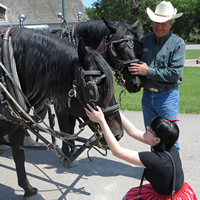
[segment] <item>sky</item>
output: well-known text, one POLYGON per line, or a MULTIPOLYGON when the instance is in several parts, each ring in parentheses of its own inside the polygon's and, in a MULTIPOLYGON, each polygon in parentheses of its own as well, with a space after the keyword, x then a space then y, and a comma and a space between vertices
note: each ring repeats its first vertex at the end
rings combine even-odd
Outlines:
POLYGON ((86 7, 92 7, 92 4, 96 1, 94 0, 82 0, 82 2, 85 8, 86 7))

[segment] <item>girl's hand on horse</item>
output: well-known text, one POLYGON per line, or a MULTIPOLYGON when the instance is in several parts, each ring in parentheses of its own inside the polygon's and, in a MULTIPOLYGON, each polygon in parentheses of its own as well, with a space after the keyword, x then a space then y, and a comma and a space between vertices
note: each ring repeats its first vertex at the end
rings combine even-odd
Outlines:
POLYGON ((100 107, 98 106, 96 106, 97 110, 94 110, 88 103, 87 105, 89 109, 89 111, 86 107, 85 109, 84 107, 86 114, 90 120, 96 122, 100 124, 105 120, 104 115, 100 107))

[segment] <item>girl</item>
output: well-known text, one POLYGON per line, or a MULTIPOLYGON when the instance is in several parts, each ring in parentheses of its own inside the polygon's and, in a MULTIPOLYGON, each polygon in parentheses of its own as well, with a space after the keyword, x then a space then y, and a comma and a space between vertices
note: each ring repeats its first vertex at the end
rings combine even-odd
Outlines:
MULTIPOLYGON (((184 180, 183 170, 179 154, 176 147, 174 145, 177 140, 179 135, 179 131, 178 127, 175 123, 168 120, 162 117, 157 117, 152 120, 150 125, 145 133, 137 129, 125 116, 120 113, 123 127, 127 134, 135 139, 136 139, 151 146, 152 151, 146 152, 138 152, 121 147, 113 135, 105 119, 100 107, 96 106, 97 110, 94 110, 88 103, 87 105, 89 109, 85 108, 86 113, 89 119, 100 124, 102 131, 111 151, 112 151, 113 155, 130 163, 145 168, 144 177, 148 180, 150 184, 143 185, 141 190, 140 197, 145 200, 170 200, 172 192, 173 168, 172 162, 170 158, 164 151, 168 151, 174 159, 176 170, 176 174, 175 193, 173 196, 174 200, 197 200, 196 196, 191 187, 184 180)), ((125 196, 122 200, 138 200, 138 195, 139 187, 131 189, 125 196)))

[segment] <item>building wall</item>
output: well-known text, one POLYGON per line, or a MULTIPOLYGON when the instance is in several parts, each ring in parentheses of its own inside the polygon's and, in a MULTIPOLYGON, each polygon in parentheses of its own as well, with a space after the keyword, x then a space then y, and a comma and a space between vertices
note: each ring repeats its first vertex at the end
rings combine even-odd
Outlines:
POLYGON ((78 17, 76 13, 80 11, 82 13, 81 20, 88 20, 88 18, 81 0, 48 0, 1 0, 1 4, 5 6, 6 7, 5 14, 5 20, 0 20, 0 25, 15 25, 19 24, 19 20, 18 18, 19 14, 23 14, 26 16, 26 20, 24 21, 24 25, 48 25, 50 30, 60 29, 61 24, 62 20, 57 17, 57 13, 62 11, 62 6, 63 1, 65 2, 65 8, 66 20, 67 20, 69 24, 78 22, 78 17))

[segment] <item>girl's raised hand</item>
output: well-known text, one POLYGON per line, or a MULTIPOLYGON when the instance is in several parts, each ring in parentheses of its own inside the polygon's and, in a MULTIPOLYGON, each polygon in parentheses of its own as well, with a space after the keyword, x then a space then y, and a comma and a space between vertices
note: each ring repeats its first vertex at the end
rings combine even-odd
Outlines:
POLYGON ((89 109, 85 108, 84 107, 86 114, 90 120, 95 122, 100 123, 104 120, 104 115, 100 107, 98 106, 96 106, 97 110, 93 109, 88 103, 87 105, 89 109))

